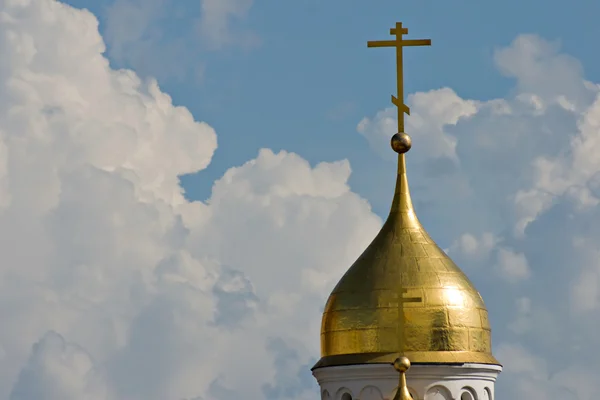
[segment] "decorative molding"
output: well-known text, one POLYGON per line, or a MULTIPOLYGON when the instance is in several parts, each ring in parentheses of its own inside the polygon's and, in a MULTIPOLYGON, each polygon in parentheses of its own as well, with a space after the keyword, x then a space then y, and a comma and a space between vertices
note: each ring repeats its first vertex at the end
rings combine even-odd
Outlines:
MULTIPOLYGON (((407 373, 409 390, 416 400, 493 400, 494 385, 498 374, 502 371, 502 367, 498 365, 476 364, 465 364, 461 365, 413 365, 407 373), (462 393, 468 393, 467 397, 463 398, 462 393)), ((313 369, 313 374, 321 387, 321 390, 336 394, 332 400, 341 400, 344 393, 351 395, 353 400, 390 400, 395 393, 398 383, 398 374, 390 364, 364 364, 360 365, 325 367, 313 369)))

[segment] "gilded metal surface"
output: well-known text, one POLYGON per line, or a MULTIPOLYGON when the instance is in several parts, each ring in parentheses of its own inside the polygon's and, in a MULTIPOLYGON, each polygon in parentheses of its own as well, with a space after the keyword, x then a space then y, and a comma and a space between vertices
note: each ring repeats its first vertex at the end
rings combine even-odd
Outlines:
POLYGON ((406 357, 401 357, 396 359, 394 363, 394 367, 399 373, 399 385, 393 400, 413 400, 413 399, 408 389, 406 379, 406 373, 411 365, 410 360, 406 357))
MULTIPOLYGON (((408 357, 415 364, 442 364, 465 363, 499 364, 491 352, 491 331, 483 299, 466 276, 429 236, 415 214, 410 196, 405 165, 405 154, 399 154, 396 187, 390 213, 378 235, 342 278, 329 297, 323 315, 321 333, 321 359, 314 367, 370 363, 392 363, 400 356, 408 357)), ((396 100, 402 120, 399 132, 403 132, 403 103, 396 100)), ((369 42, 370 47, 388 46, 391 42, 369 42)), ((407 33, 400 23, 391 32, 407 33)), ((392 43, 406 45, 400 38, 392 43)), ((398 78, 402 80, 402 72, 399 66, 398 78)), ((400 83, 398 93, 402 95, 400 83)))
POLYGON ((408 152, 412 146, 412 140, 408 134, 404 133, 397 133, 392 136, 390 143, 392 148, 396 153, 401 154, 408 152))
POLYGON ((321 334, 321 359, 316 366, 374 363, 392 363, 400 353, 410 358, 413 363, 469 363, 499 364, 491 353, 491 332, 486 308, 480 295, 466 276, 435 243, 424 229, 415 214, 410 196, 405 168, 405 155, 400 153, 396 188, 390 214, 378 235, 342 278, 329 297, 323 314, 321 334))

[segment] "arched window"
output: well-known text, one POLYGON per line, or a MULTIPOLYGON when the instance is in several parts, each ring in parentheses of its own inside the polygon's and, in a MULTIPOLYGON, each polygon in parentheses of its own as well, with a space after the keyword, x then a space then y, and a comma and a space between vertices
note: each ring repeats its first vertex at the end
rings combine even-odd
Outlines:
POLYGON ((341 398, 341 400, 353 400, 352 397, 352 395, 348 393, 344 393, 341 398))
POLYGON ((469 387, 463 387, 461 395, 460 400, 478 400, 476 394, 475 390, 469 387))
POLYGON ((436 400, 451 400, 452 396, 449 390, 446 388, 442 386, 435 386, 431 388, 430 388, 425 395, 426 400, 427 399, 436 400))
POLYGON ((472 394, 468 391, 466 391, 461 394, 460 400, 474 400, 474 398, 472 394))
POLYGON ((484 391, 484 400, 493 400, 492 398, 491 389, 487 387, 486 387, 484 391))

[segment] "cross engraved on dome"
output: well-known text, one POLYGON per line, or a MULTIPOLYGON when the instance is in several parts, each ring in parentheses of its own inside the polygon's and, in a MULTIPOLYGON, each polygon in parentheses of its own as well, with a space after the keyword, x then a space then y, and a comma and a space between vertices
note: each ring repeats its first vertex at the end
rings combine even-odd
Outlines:
POLYGON ((400 295, 399 293, 398 310, 398 347, 401 354, 404 354, 406 345, 404 325, 405 325, 407 319, 404 310, 404 305, 407 303, 419 303, 423 301, 422 297, 403 297, 409 291, 401 286, 400 295))
POLYGON ((377 41, 369 41, 367 45, 370 47, 396 47, 397 79, 397 97, 392 95, 392 102, 398 109, 398 133, 404 133, 404 113, 410 115, 410 108, 404 104, 403 71, 403 47, 410 46, 426 46, 431 45, 431 39, 407 40, 403 40, 402 36, 408 33, 408 29, 403 27, 401 22, 397 22, 396 27, 390 29, 390 34, 396 36, 395 40, 377 41))

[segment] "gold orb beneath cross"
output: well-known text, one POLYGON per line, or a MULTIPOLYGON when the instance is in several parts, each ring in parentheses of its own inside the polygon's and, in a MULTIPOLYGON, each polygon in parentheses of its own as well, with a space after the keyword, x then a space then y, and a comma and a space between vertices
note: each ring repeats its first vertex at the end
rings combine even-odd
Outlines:
POLYGON ((412 141, 409 135, 405 133, 401 132, 402 133, 397 133, 392 136, 391 141, 391 146, 394 151, 400 154, 405 153, 409 151, 412 145, 412 141))
POLYGON ((405 372, 409 369, 411 365, 410 360, 406 357, 402 356, 404 357, 397 358, 394 362, 394 367, 396 371, 401 372, 405 372))

